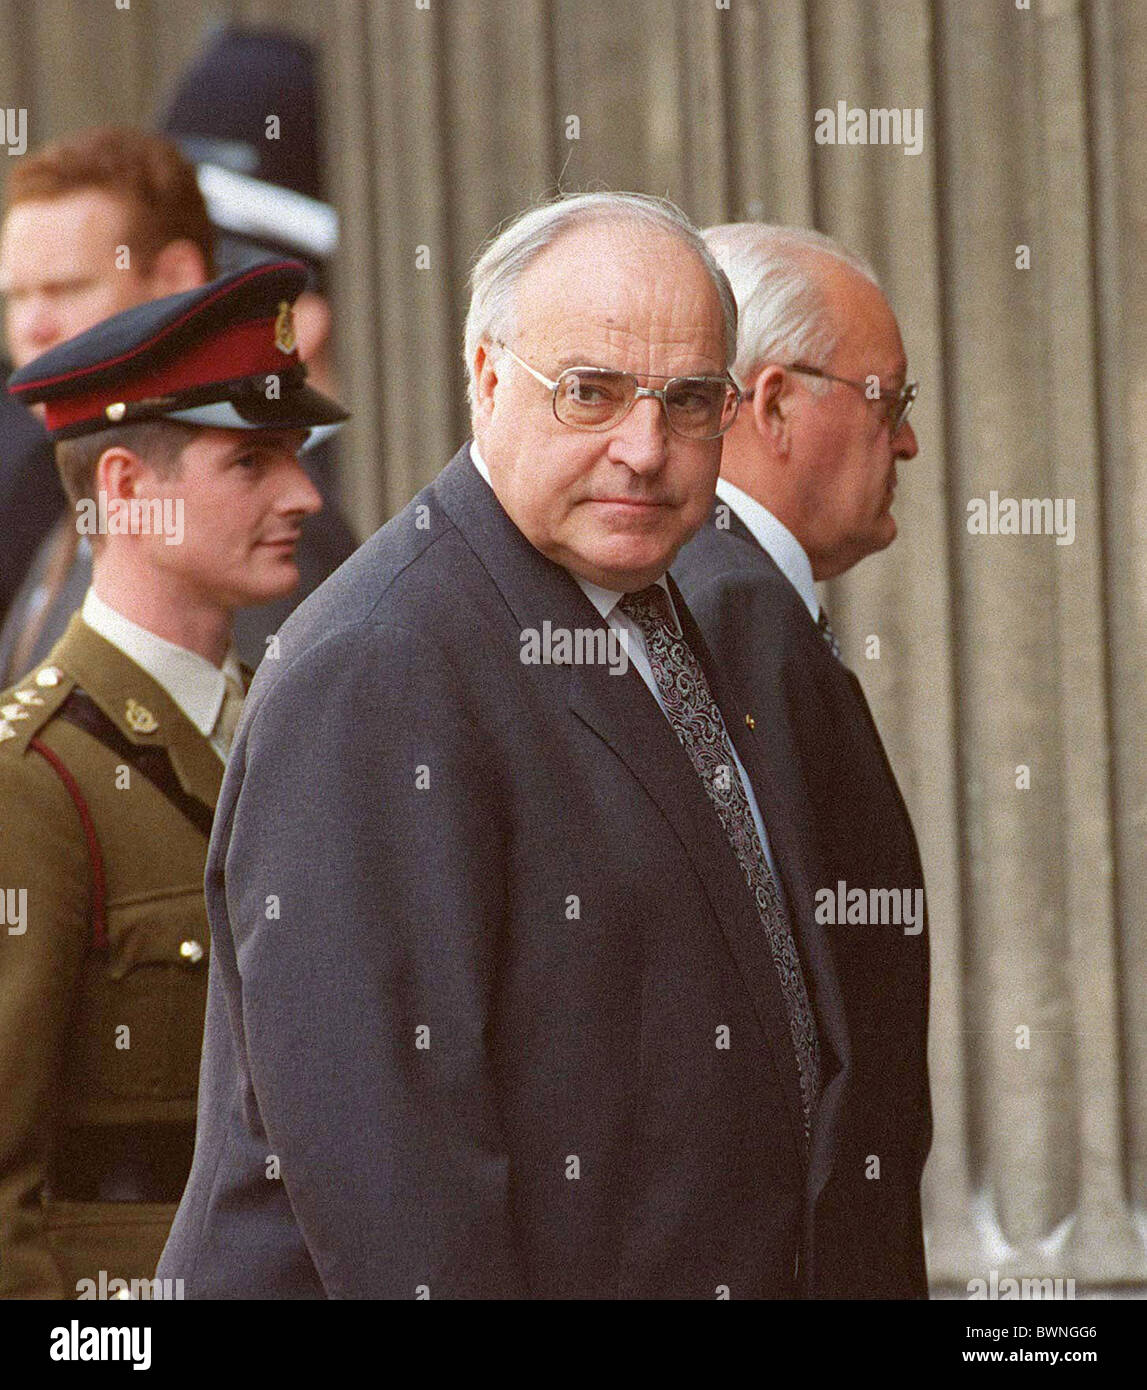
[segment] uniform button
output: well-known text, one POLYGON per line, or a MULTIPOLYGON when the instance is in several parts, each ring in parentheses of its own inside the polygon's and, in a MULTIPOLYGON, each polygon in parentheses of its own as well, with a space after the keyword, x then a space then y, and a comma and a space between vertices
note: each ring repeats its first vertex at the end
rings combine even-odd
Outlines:
POLYGON ((63 677, 59 668, 52 666, 46 666, 37 672, 35 678, 36 684, 43 688, 50 688, 59 685, 63 677))
POLYGON ((180 957, 189 964, 196 964, 203 958, 204 952, 202 945, 196 940, 190 939, 182 942, 180 946, 180 957))

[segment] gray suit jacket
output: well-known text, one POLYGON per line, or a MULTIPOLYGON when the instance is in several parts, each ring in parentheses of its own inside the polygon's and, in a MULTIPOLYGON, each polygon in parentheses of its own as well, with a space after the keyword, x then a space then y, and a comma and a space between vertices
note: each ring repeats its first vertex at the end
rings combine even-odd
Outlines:
POLYGON ((793 1049, 773 963, 754 903, 712 805, 663 714, 633 667, 522 665, 522 630, 603 625, 574 580, 525 541, 462 450, 436 481, 362 547, 283 627, 281 660, 263 662, 252 689, 222 789, 206 875, 213 945, 195 1163, 159 1272, 184 1281, 188 1297, 719 1297, 784 1297, 817 1289, 818 1248, 840 1237, 818 1226, 817 1206, 836 1154, 838 1117, 850 1074, 838 990, 810 909, 807 813, 773 784, 744 721, 745 700, 720 677, 683 603, 682 626, 707 670, 767 822, 820 1020, 826 1087, 809 1157, 806 1153, 793 1049))
MULTIPOLYGON (((56 470, 52 446, 39 420, 28 408, 14 399, 2 385, 13 368, 0 358, 0 537, 4 537, 0 553, 0 621, 4 618, 41 543, 66 504, 63 489, 56 470)), ((0 674, 0 685, 6 684, 0 674)))
MULTIPOLYGON (((816 887, 862 889, 870 902, 872 890, 904 889, 923 900, 923 874, 913 826, 859 682, 826 645, 797 591, 735 513, 728 528, 708 524, 683 548, 672 570, 716 658, 750 693, 760 724, 769 731, 759 744, 777 779, 800 787, 811 803, 821 874, 816 887)), ((832 1223, 843 1237, 824 1255, 819 1272, 825 1291, 841 1297, 903 1298, 927 1296, 919 1184, 932 1137, 927 1058, 929 951, 927 925, 916 922, 908 933, 894 920, 883 925, 832 924, 824 926, 845 1008, 852 1059, 852 1083, 831 1185, 821 1200, 822 1213, 834 1205, 841 1216, 832 1223), (873 1157, 880 1159, 879 1177, 874 1177, 873 1157)))

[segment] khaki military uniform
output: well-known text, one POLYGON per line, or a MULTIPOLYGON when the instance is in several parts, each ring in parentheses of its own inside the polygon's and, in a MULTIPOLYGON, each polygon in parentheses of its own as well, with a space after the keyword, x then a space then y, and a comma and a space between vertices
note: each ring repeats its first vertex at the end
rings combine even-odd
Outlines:
POLYGON ((0 933, 0 1296, 76 1297, 81 1280, 151 1278, 190 1163, 206 988, 209 940, 202 885, 208 834, 176 802, 210 812, 217 798, 224 767, 217 753, 160 685, 77 615, 45 663, 0 696, 0 933), (166 767, 168 792, 86 728, 70 721, 65 704, 78 686, 133 750, 145 748, 166 767), (88 808, 103 865, 106 944, 92 916, 97 898, 89 835, 64 780, 34 739, 67 769, 88 808), (26 913, 22 927, 16 910, 25 889, 26 913))

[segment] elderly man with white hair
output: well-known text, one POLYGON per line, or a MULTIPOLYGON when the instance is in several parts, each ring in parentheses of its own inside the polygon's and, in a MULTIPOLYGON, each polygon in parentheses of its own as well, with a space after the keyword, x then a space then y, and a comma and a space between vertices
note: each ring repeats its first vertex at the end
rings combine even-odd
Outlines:
POLYGON ((922 868, 912 824, 859 682, 847 665, 817 596, 815 581, 830 579, 894 540, 897 526, 891 512, 899 460, 914 458, 918 445, 907 415, 916 394, 895 317, 869 265, 818 232, 759 224, 731 224, 707 230, 705 239, 733 285, 740 312, 735 374, 745 393, 738 418, 725 437, 716 505, 709 524, 681 551, 673 573, 718 662, 749 693, 755 721, 769 730, 770 763, 778 779, 808 791, 823 866, 816 886, 817 918, 828 938, 847 1015, 852 1081, 833 1170, 821 1200, 822 1211, 850 1211, 864 1238, 854 1249, 835 1246, 820 1269, 825 1289, 839 1296, 922 1297, 927 1293, 920 1211, 920 1176, 932 1137, 927 1062, 928 953, 922 868))
POLYGON ((213 947, 195 1165, 159 1273, 184 1280, 188 1297, 757 1298, 817 1295, 823 1251, 864 1237, 821 1222, 817 1202, 833 1160, 850 1073, 839 988, 813 913, 808 807, 773 782, 744 693, 723 677, 666 571, 680 547, 711 514, 723 435, 735 421, 741 398, 726 369, 737 339, 733 293, 696 231, 671 205, 636 194, 587 194, 528 211, 492 242, 476 264, 466 339, 475 438, 296 613, 254 683, 223 790, 206 876, 213 947))

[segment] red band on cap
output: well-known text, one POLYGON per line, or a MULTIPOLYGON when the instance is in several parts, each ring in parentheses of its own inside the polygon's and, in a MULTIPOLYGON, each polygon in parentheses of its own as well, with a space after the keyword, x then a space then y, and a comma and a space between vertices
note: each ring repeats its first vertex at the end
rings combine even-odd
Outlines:
POLYGON ((196 343, 179 357, 151 373, 80 395, 50 401, 45 404, 45 423, 49 431, 103 417, 107 406, 121 402, 126 404, 154 397, 162 397, 228 380, 264 374, 271 376, 287 371, 300 361, 296 349, 287 354, 275 346, 275 318, 246 321, 227 328, 210 339, 196 343))

